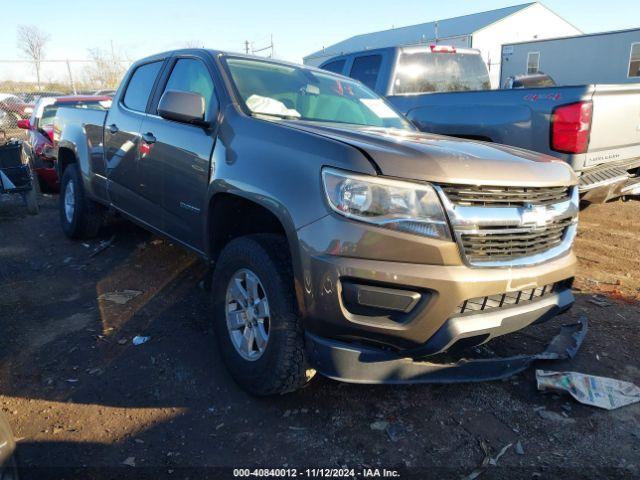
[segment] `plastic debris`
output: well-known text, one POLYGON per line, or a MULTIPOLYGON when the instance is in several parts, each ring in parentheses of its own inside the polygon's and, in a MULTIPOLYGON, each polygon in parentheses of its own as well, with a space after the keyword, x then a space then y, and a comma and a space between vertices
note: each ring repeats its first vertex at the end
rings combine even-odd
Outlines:
POLYGON ((403 425, 396 423, 391 423, 386 427, 385 431, 390 441, 396 442, 404 437, 407 431, 407 430, 403 425))
POLYGON ((90 257, 94 257, 102 252, 112 245, 115 239, 115 235, 108 240, 102 240, 90 255, 90 257))
POLYGON ((573 372, 557 372, 541 370, 536 370, 537 389, 541 391, 550 391, 567 392, 575 399, 581 403, 605 409, 611 410, 635 403, 640 401, 640 387, 625 381, 573 372))
POLYGON ((142 294, 142 291, 134 290, 125 290, 119 291, 105 293, 100 295, 98 299, 112 302, 120 305, 124 305, 134 298, 142 294))
POLYGON ((523 455, 525 454, 524 449, 522 445, 521 441, 518 440, 514 448, 515 453, 519 455, 523 455))
POLYGON ((133 345, 138 346, 143 344, 149 341, 151 337, 147 336, 134 336, 132 340, 133 345))
POLYGON ((122 464, 125 465, 132 467, 135 467, 136 465, 135 461, 135 457, 129 457, 123 461, 122 464))
POLYGON ((510 444, 505 445, 496 456, 497 457, 490 458, 489 463, 490 465, 495 466, 496 466, 499 459, 505 454, 508 449, 512 447, 512 443, 508 443, 510 444))
POLYGON ((603 296, 599 295, 595 295, 587 301, 600 307, 608 307, 614 304, 606 300, 603 296))
POLYGON ((484 473, 485 470, 490 466, 496 466, 499 459, 506 453, 508 449, 512 447, 512 443, 505 445, 495 457, 492 458, 489 445, 483 440, 481 440, 480 445, 485 455, 481 464, 468 475, 463 480, 474 480, 484 473))
POLYGON ((560 423, 571 424, 575 423, 575 419, 570 418, 558 413, 553 411, 549 411, 545 409, 537 410, 538 415, 542 418, 548 420, 560 423))
POLYGON ((373 430, 382 431, 386 430, 389 424, 389 422, 385 421, 376 421, 370 424, 370 428, 373 430))

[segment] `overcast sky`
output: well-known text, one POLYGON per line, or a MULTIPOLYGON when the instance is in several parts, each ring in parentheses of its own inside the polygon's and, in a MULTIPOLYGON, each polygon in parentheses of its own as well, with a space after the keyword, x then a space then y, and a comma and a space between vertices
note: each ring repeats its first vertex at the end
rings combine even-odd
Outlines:
MULTIPOLYGON (((271 34, 274 39, 276 57, 301 62, 303 56, 356 34, 425 22, 518 4, 523 2, 504 0, 404 0, 400 1, 378 0, 359 1, 351 0, 261 0, 222 1, 204 0, 157 1, 125 0, 79 0, 29 0, 26 4, 15 0, 5 0, 13 9, 4 7, 3 26, 0 30, 0 60, 25 58, 17 48, 16 27, 21 24, 36 24, 50 35, 46 53, 47 59, 87 59, 87 48, 110 49, 112 44, 132 60, 155 52, 191 45, 199 45, 224 50, 243 51, 245 39, 253 42, 256 48, 267 45, 271 34)), ((547 0, 542 3, 585 32, 591 32, 640 27, 640 3, 636 0, 547 0)), ((20 65, 0 63, 0 80, 21 70, 20 65)))

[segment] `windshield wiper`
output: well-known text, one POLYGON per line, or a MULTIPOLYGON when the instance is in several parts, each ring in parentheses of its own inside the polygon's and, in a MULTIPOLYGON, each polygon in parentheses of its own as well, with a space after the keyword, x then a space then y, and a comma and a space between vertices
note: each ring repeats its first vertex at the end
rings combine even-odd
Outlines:
POLYGON ((251 112, 251 116, 268 116, 273 117, 290 120, 298 120, 301 118, 300 117, 292 115, 281 114, 273 113, 259 112, 255 111, 257 112, 251 112))

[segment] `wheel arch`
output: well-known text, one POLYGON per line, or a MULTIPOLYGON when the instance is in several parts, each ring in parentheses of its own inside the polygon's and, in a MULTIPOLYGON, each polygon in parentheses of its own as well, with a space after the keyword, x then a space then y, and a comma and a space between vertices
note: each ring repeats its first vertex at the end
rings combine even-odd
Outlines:
POLYGON ((252 197, 232 192, 217 192, 210 198, 207 212, 206 233, 207 237, 206 254, 211 263, 215 263, 223 248, 232 240, 241 236, 259 233, 271 233, 282 235, 286 239, 294 273, 295 293, 298 305, 301 309, 304 304, 300 280, 302 271, 296 230, 293 221, 284 207, 273 201, 268 202, 252 197))

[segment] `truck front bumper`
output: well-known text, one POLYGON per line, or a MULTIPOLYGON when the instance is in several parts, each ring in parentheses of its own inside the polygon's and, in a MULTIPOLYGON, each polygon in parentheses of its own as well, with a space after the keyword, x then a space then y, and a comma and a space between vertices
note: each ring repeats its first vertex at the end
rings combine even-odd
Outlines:
POLYGON ((482 344, 492 338, 519 330, 531 324, 544 321, 569 309, 574 301, 570 286, 575 272, 576 259, 572 252, 541 264, 524 267, 502 268, 475 268, 462 264, 455 243, 437 241, 348 221, 329 216, 298 231, 299 243, 302 247, 297 286, 306 332, 318 338, 389 352, 402 358, 422 359, 445 351, 482 344), (441 264, 410 263, 409 258, 441 264), (393 260, 371 260, 376 254, 378 258, 394 255, 393 260))
POLYGON ((418 361, 400 356, 392 352, 336 341, 307 334, 307 349, 310 362, 319 373, 330 378, 351 383, 372 384, 408 384, 474 382, 495 380, 507 378, 528 368, 534 361, 545 360, 560 360, 573 358, 579 349, 586 335, 587 329, 587 320, 583 318, 578 323, 562 326, 560 333, 552 340, 543 352, 536 354, 507 357, 472 359, 463 359, 454 363, 435 363, 427 361, 418 361))

